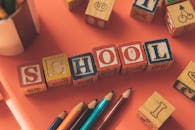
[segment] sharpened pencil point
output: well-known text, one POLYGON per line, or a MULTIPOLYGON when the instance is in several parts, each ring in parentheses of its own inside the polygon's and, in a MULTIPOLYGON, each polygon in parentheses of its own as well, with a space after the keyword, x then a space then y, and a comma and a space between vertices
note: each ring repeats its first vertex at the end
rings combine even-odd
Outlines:
POLYGON ((104 98, 108 100, 111 100, 114 94, 114 91, 112 91, 108 93, 104 98))
POLYGON ((128 98, 131 92, 132 92, 132 88, 130 88, 126 90, 122 95, 124 98, 128 98))

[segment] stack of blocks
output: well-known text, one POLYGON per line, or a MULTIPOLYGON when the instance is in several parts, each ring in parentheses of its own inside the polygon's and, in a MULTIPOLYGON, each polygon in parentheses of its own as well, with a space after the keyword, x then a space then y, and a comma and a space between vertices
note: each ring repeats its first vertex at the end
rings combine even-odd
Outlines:
POLYGON ((74 86, 86 85, 95 81, 99 78, 104 76, 113 75, 120 72, 124 74, 125 73, 147 70, 151 71, 152 70, 165 70, 171 65, 173 61, 172 54, 170 49, 169 44, 167 39, 160 39, 162 40, 157 40, 143 43, 145 44, 143 46, 141 42, 124 43, 117 45, 119 46, 113 45, 107 45, 99 47, 93 48, 91 53, 87 53, 71 57, 68 58, 65 54, 63 54, 47 57, 42 58, 43 69, 40 64, 36 64, 24 65, 18 67, 19 76, 21 87, 26 95, 35 93, 46 90, 47 86, 49 88, 58 86, 67 85, 73 83, 74 86), (45 79, 44 80, 43 71, 45 75, 45 79))
POLYGON ((150 129, 154 130, 158 130, 171 115, 174 111, 175 110, 174 106, 173 106, 166 100, 160 95, 156 92, 152 95, 152 96, 148 98, 146 102, 140 107, 137 116, 138 114, 138 118, 142 120, 150 129))
POLYGON ((176 81, 174 85, 174 87, 188 98, 192 100, 195 100, 195 63, 191 61, 184 70, 179 76, 176 81))
POLYGON ((4 99, 1 93, 0 94, 0 102, 4 99))

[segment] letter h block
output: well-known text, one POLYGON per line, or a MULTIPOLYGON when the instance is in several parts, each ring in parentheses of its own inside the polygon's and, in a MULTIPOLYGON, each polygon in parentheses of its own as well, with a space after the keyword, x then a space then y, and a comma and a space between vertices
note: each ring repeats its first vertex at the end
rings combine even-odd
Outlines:
POLYGON ((193 62, 191 61, 186 67, 183 71, 179 76, 176 81, 174 85, 175 88, 188 98, 192 100, 195 100, 195 62, 193 62))
POLYGON ((133 6, 131 12, 131 16, 138 19, 143 21, 150 22, 153 20, 155 14, 158 7, 159 0, 134 0, 133 6))
POLYGON ((47 85, 49 88, 59 86, 70 84, 72 80, 71 77, 70 69, 68 59, 66 55, 64 54, 60 54, 58 55, 46 57, 45 56, 42 60, 44 72, 47 84, 47 85))
POLYGON ((86 85, 90 83, 92 83, 97 80, 97 71, 93 56, 92 55, 91 53, 84 53, 86 54, 77 55, 79 56, 70 57, 69 60, 70 68, 72 76, 73 84, 75 86, 81 86, 86 85))
POLYGON ((156 92, 151 96, 150 96, 144 104, 140 107, 137 115, 139 119, 141 119, 150 129, 154 130, 158 130, 171 115, 174 111, 175 109, 173 105, 172 105, 160 95, 156 92))
POLYGON ((119 72, 121 67, 120 59, 118 53, 117 49, 115 45, 104 45, 106 46, 102 46, 95 48, 92 49, 93 54, 97 68, 98 72, 98 76, 101 77, 113 75, 119 72))
POLYGON ((36 64, 27 64, 19 66, 18 67, 18 75, 20 83, 20 87, 25 95, 29 95, 40 92, 44 91, 48 90, 47 89, 44 76, 42 66, 38 63, 34 63, 36 64))
POLYGON ((164 70, 168 69, 173 62, 172 52, 171 51, 169 43, 167 39, 162 39, 153 41, 146 42, 144 43, 144 47, 145 51, 148 61, 148 65, 147 69, 148 71, 153 70, 164 70))
POLYGON ((135 72, 140 71, 145 69, 147 65, 147 59, 144 51, 143 44, 140 42, 133 42, 131 43, 125 43, 121 44, 118 46, 118 50, 122 66, 122 70, 121 71, 122 73, 135 72))

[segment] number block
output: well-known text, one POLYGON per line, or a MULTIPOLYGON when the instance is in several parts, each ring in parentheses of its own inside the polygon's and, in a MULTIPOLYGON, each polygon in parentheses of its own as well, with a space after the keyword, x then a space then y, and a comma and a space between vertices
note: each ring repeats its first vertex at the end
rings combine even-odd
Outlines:
POLYGON ((175 4, 186 0, 165 0, 165 6, 167 6, 175 4))
POLYGON ((184 34, 193 30, 194 30, 195 26, 195 12, 192 5, 190 1, 185 1, 172 5, 168 6, 166 10, 165 21, 166 24, 169 32, 171 35, 172 36, 178 36, 184 34))
POLYGON ((74 10, 78 9, 78 7, 85 3, 85 0, 65 0, 66 3, 70 11, 76 11, 74 10))
POLYGON ((96 47, 98 48, 93 48, 92 50, 96 65, 98 72, 98 76, 101 77, 112 75, 113 75, 119 72, 121 67, 120 59, 118 53, 117 49, 115 45, 104 45, 106 46, 96 47))
POLYGON ((95 25, 101 28, 104 28, 109 20, 112 12, 115 1, 116 0, 90 0, 89 2, 85 13, 86 17, 86 21, 88 24, 95 25))
POLYGON ((44 57, 42 60, 44 72, 47 84, 49 88, 59 86, 66 85, 71 83, 71 76, 70 69, 67 56, 64 54, 61 54, 57 55, 48 57, 44 57))
POLYGON ((44 77, 43 70, 40 64, 38 63, 34 63, 36 64, 30 64, 22 65, 18 67, 18 74, 20 83, 20 87, 25 95, 28 95, 44 91, 48 90, 47 89, 44 77))
POLYGON ((0 94, 0 102, 3 101, 4 98, 3 97, 1 93, 0 94))
POLYGON ((174 85, 174 87, 188 98, 192 100, 195 100, 195 62, 193 62, 191 61, 179 76, 176 81, 174 85))
POLYGON ((144 47, 145 51, 148 61, 148 65, 147 69, 148 71, 153 70, 164 70, 168 69, 173 62, 174 61, 172 55, 172 54, 169 43, 167 39, 161 39, 159 40, 152 41, 146 42, 144 43, 144 47))
POLYGON ((133 72, 140 71, 145 69, 147 65, 147 61, 143 46, 141 42, 134 42, 130 43, 127 43, 121 44, 118 46, 118 50, 122 66, 122 70, 121 71, 122 73, 133 72))
POLYGON ((70 68, 72 76, 73 84, 73 85, 77 86, 81 86, 86 85, 93 82, 97 80, 97 71, 93 56, 92 55, 91 53, 84 53, 86 54, 77 55, 79 56, 70 57, 69 60, 70 68))
POLYGON ((158 130, 171 115, 174 111, 175 110, 174 106, 173 106, 166 100, 160 95, 156 92, 151 96, 150 96, 144 104, 140 107, 137 115, 139 119, 140 119, 149 127, 153 130, 158 130))
POLYGON ((135 0, 133 4, 133 6, 131 12, 131 16, 138 19, 143 21, 150 22, 152 21, 156 12, 158 6, 159 0, 135 0))

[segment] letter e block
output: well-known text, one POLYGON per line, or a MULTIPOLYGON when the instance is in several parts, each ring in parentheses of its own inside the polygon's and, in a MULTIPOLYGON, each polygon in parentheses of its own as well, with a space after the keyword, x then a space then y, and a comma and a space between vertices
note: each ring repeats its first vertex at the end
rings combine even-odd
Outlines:
POLYGON ((140 107, 137 115, 139 119, 141 119, 150 129, 154 130, 158 130, 171 115, 174 111, 175 110, 174 106, 173 106, 166 100, 160 95, 156 92, 152 95, 152 96, 148 98, 146 102, 140 107))
POLYGON ((22 65, 18 67, 18 72, 19 76, 20 86, 25 95, 28 95, 44 91, 48 90, 47 89, 44 77, 43 70, 40 64, 36 63, 38 64, 22 65))
POLYGON ((98 72, 99 77, 102 77, 115 74, 119 72, 121 67, 120 59, 118 53, 117 49, 115 45, 104 45, 106 46, 96 47, 98 48, 93 48, 92 50, 96 65, 98 72))
POLYGON ((134 42, 130 43, 120 44, 118 47, 119 54, 122 66, 122 73, 133 72, 140 71, 145 69, 147 65, 147 61, 143 46, 141 43, 142 42, 134 42))
POLYGON ((179 76, 176 81, 174 85, 175 88, 188 98, 192 100, 195 100, 195 62, 193 62, 191 61, 186 67, 183 71, 179 76))
POLYGON ((69 60, 70 68, 72 76, 73 84, 75 86, 81 86, 86 85, 90 83, 92 83, 97 80, 97 71, 93 56, 92 55, 91 53, 84 53, 86 54, 77 55, 79 56, 70 57, 69 60))
POLYGON ((162 39, 153 41, 146 42, 144 43, 144 47, 145 51, 148 61, 148 65, 147 70, 164 70, 168 69, 169 66, 173 63, 173 59, 169 43, 167 39, 162 39))
POLYGON ((60 86, 70 84, 72 80, 71 81, 71 76, 69 64, 67 56, 64 54, 61 54, 57 55, 48 57, 44 57, 42 60, 44 72, 47 84, 49 88, 52 87, 60 86))

